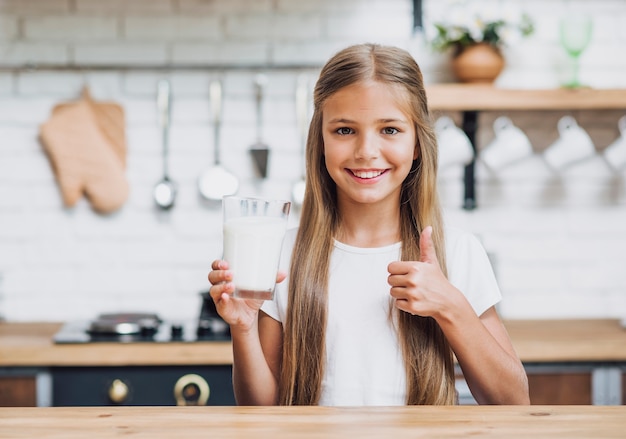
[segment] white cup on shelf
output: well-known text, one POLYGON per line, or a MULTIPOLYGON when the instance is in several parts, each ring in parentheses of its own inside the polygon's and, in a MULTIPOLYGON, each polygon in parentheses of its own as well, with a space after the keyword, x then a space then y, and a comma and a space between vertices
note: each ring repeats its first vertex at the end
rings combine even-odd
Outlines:
POLYGON ((547 164, 555 171, 559 171, 571 165, 591 157, 595 154, 596 150, 592 140, 587 132, 577 124, 576 120, 571 116, 563 116, 558 123, 559 138, 544 151, 543 156, 547 164))
POLYGON ((620 118, 618 122, 618 127, 621 135, 603 151, 603 156, 605 160, 613 170, 620 171, 626 167, 626 115, 620 118))
POLYGON ((494 121, 493 126, 495 137, 480 153, 480 159, 490 170, 495 171, 504 167, 520 161, 533 154, 532 144, 526 135, 521 129, 514 125, 510 118, 504 116, 500 116, 494 121))
POLYGON ((438 145, 438 165, 440 169, 456 165, 460 165, 464 166, 470 163, 474 157, 474 151, 470 140, 463 130, 456 126, 453 120, 447 116, 440 116, 435 123, 435 129, 438 145))

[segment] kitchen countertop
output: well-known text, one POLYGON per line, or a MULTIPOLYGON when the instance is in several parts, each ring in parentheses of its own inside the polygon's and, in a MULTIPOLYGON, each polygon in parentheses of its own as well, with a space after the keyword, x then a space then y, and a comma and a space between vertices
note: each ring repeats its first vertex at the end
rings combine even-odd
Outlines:
MULTIPOLYGON (((209 365, 232 364, 232 352, 230 342, 125 343, 53 344, 52 337, 61 327, 62 323, 22 323, 0 322, 0 367, 96 366, 161 365, 209 365)), ((504 322, 517 352, 523 362, 543 363, 558 362, 626 362, 626 331, 615 318, 592 320, 510 320, 504 322)))
POLYGON ((156 439, 177 437, 183 435, 187 438, 204 438, 208 437, 272 439, 289 438, 343 438, 348 437, 371 438, 461 437, 554 438, 622 438, 626 427, 626 406, 460 406, 444 407, 422 406, 400 407, 338 408, 310 407, 87 407, 55 408, 0 408, 0 437, 7 438, 27 437, 32 438, 106 438, 121 436, 156 439))
POLYGON ((232 364, 232 350, 230 342, 207 342, 139 343, 111 343, 55 344, 52 340, 53 335, 62 327, 62 323, 17 323, 5 322, 0 324, 0 366, 122 366, 145 365, 217 365, 232 364))
POLYGON ((571 320, 510 320, 504 322, 516 350, 523 362, 626 362, 626 330, 618 319, 573 319, 571 320))

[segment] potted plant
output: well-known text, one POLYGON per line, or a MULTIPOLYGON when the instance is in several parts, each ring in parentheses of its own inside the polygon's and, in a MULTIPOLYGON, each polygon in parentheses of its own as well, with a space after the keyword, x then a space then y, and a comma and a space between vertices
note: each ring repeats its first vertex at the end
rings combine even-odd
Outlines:
POLYGON ((471 8, 469 4, 456 4, 447 9, 444 18, 433 20, 429 41, 434 49, 441 52, 452 50, 452 66, 455 76, 462 82, 475 82, 492 83, 504 68, 504 60, 501 50, 504 45, 509 44, 533 33, 535 28, 533 22, 527 14, 510 11, 483 10, 471 8))

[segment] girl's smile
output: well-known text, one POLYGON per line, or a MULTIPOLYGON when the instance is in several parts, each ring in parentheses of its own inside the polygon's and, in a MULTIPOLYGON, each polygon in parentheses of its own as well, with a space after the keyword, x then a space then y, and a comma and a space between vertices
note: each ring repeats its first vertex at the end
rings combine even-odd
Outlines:
POLYGON ((367 181, 372 182, 378 181, 378 177, 387 172, 387 169, 380 170, 354 169, 347 169, 348 172, 352 173, 355 178, 359 180, 368 180, 362 182, 366 183, 367 181))

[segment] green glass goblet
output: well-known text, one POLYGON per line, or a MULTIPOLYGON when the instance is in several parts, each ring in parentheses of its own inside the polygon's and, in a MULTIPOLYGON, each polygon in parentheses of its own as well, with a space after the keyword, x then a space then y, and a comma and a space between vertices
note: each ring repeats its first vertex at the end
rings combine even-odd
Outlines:
POLYGON ((587 47, 592 37, 593 22, 590 16, 574 14, 560 20, 560 40, 561 44, 567 53, 571 64, 571 70, 569 79, 562 85, 567 88, 578 88, 582 86, 579 79, 580 63, 580 56, 587 47))

